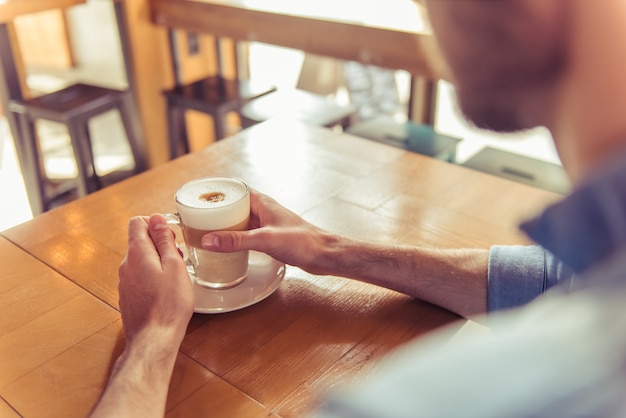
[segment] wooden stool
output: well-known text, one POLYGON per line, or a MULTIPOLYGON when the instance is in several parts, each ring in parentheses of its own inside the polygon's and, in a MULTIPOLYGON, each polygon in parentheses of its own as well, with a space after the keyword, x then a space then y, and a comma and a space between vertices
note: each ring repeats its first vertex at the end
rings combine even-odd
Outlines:
POLYGON ((402 123, 394 121, 392 117, 383 115, 354 125, 348 129, 349 133, 421 154, 425 155, 449 162, 454 162, 456 158, 456 149, 460 139, 437 133, 430 125, 419 124, 409 121, 402 123))
POLYGON ((309 124, 327 127, 339 125, 345 130, 349 127, 356 110, 353 106, 341 106, 326 98, 303 90, 295 89, 284 89, 273 92, 251 101, 242 107, 240 113, 243 127, 246 128, 276 116, 290 117, 309 124))
POLYGON ((259 86, 246 81, 230 79, 215 75, 184 85, 178 85, 171 89, 163 92, 166 98, 167 104, 168 132, 171 159, 189 152, 189 146, 185 118, 185 112, 190 109, 210 115, 213 119, 215 140, 223 139, 227 134, 227 114, 234 111, 238 112, 243 104, 251 100, 274 91, 274 87, 259 86))
POLYGON ((37 139, 34 122, 39 118, 64 124, 67 126, 79 175, 69 187, 76 187, 78 196, 83 196, 102 187, 102 180, 95 170, 93 150, 88 127, 88 123, 91 118, 117 108, 121 116, 135 164, 133 173, 142 172, 146 166, 143 146, 136 133, 135 118, 131 116, 134 112, 129 93, 85 84, 75 84, 61 90, 34 98, 25 100, 14 100, 9 103, 10 111, 19 115, 23 138, 28 144, 28 148, 37 154, 35 158, 39 163, 35 168, 40 185, 41 208, 32 208, 35 213, 48 210, 54 198, 68 189, 67 185, 52 193, 43 186, 49 183, 43 168, 43 159, 37 139))

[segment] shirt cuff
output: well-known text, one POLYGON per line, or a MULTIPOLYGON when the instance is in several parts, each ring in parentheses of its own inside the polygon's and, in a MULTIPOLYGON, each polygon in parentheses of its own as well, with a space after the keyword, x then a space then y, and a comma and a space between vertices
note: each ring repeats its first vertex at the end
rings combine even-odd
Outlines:
POLYGON ((517 246, 493 246, 490 250, 488 272, 488 311, 491 312, 515 307, 526 304, 545 291, 547 286, 546 279, 546 252, 541 246, 517 246))

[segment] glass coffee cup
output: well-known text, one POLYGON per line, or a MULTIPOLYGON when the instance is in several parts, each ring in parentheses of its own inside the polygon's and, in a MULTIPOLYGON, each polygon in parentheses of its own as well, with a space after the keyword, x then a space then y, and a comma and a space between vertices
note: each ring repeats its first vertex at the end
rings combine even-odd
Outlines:
POLYGON ((187 250, 187 268, 191 278, 199 285, 211 289, 226 289, 236 286, 246 279, 248 272, 248 250, 229 253, 221 253, 205 250, 201 244, 202 236, 211 231, 230 230, 249 230, 250 206, 250 195, 248 186, 240 179, 229 177, 205 177, 190 181, 179 188, 175 196, 177 213, 165 215, 168 223, 177 225, 181 228, 187 250))

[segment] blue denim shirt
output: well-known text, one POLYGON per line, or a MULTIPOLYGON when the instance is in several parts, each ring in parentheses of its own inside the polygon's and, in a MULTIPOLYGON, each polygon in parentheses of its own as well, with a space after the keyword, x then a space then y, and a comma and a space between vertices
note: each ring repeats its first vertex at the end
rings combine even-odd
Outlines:
POLYGON ((396 418, 423 417, 582 417, 626 417, 626 204, 626 155, 621 160, 609 165, 564 200, 549 208, 539 217, 523 224, 522 229, 541 246, 531 247, 492 247, 489 271, 489 308, 494 311, 527 303, 520 307, 490 314, 490 321, 496 325, 489 337, 478 335, 450 341, 455 328, 445 329, 409 344, 385 361, 376 372, 358 385, 347 388, 324 403, 312 416, 319 418, 375 417, 396 418))
POLYGON ((560 282, 564 282, 573 278, 573 271, 540 245, 534 246, 493 246, 490 250, 488 273, 488 308, 490 312, 524 305, 543 293, 548 289, 560 282))
POLYGON ((490 251, 488 282, 488 310, 493 311, 519 306, 527 303, 558 283, 571 287, 575 282, 575 273, 581 273, 626 243, 626 174, 620 161, 616 161, 600 174, 592 178, 565 200, 550 207, 539 217, 525 223, 520 227, 534 240, 542 246, 493 246, 490 251))

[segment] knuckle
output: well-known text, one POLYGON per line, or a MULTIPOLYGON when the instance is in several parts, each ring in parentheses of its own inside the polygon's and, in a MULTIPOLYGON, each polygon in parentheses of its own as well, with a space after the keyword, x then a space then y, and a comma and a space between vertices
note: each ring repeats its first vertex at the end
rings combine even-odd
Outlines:
POLYGON ((158 246, 166 246, 170 245, 174 243, 174 240, 172 234, 168 231, 170 230, 162 230, 164 231, 160 231, 153 237, 154 243, 158 246))
POLYGON ((236 249, 240 247, 242 243, 242 238, 241 234, 233 232, 226 235, 225 238, 228 248, 236 249))

